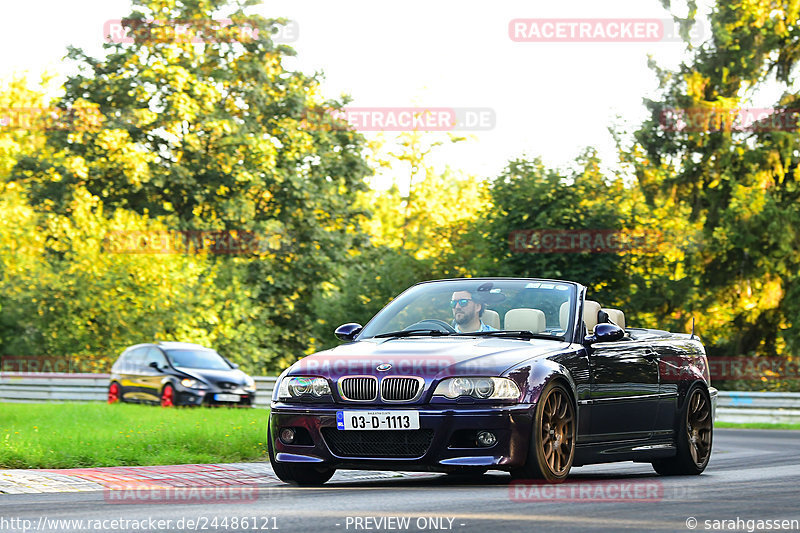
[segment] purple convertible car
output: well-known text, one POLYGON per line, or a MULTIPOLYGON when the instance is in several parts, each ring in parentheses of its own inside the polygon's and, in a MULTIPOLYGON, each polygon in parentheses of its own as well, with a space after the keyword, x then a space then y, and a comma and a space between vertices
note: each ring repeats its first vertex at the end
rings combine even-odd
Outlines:
POLYGON ((417 284, 399 295, 366 325, 346 324, 336 329, 336 336, 347 344, 303 358, 280 375, 273 396, 267 434, 270 459, 276 475, 284 481, 304 485, 324 484, 337 469, 417 470, 475 474, 491 469, 509 471, 513 477, 563 482, 572 466, 619 461, 649 462, 662 475, 699 474, 705 469, 711 453, 716 390, 711 387, 705 351, 696 335, 627 327, 623 312, 586 299, 586 288, 578 283, 557 280, 484 278, 433 281, 417 284))

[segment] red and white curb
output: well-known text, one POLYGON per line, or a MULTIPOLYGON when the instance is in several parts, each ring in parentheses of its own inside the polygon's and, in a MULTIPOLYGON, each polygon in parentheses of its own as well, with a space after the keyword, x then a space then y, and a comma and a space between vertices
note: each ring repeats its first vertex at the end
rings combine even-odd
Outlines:
MULTIPOLYGON (((234 463, 230 464, 198 464, 155 466, 80 468, 70 469, 22 469, 0 470, 0 494, 51 493, 85 491, 100 491, 132 489, 153 489, 233 487, 281 486, 285 485, 274 475, 269 463, 234 463)), ((363 471, 339 471, 333 480, 350 481, 375 480, 408 477, 430 476, 428 473, 410 473, 363 471)))

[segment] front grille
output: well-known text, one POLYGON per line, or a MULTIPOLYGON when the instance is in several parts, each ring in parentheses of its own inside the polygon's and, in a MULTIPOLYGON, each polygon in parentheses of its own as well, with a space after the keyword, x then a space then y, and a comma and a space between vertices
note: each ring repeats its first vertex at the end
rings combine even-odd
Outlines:
POLYGON ((335 428, 327 427, 322 429, 322 435, 331 452, 340 457, 404 457, 413 458, 422 457, 428 449, 433 439, 433 429, 383 431, 379 430, 339 430, 335 428))
POLYGON ((216 384, 220 389, 227 390, 231 390, 236 388, 238 387, 237 383, 220 381, 216 384))
POLYGON ((346 377, 339 380, 340 393, 343 399, 358 401, 373 401, 377 399, 377 379, 374 377, 346 377))
POLYGON ((384 377, 381 382, 381 396, 384 401, 410 401, 415 399, 421 390, 423 381, 419 378, 409 377, 384 377))

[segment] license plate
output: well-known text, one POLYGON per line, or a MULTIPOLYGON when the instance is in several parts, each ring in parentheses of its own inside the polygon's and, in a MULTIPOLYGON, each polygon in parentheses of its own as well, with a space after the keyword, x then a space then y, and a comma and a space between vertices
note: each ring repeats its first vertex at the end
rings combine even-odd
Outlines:
POLYGON ((342 430, 415 430, 420 428, 418 411, 337 411, 337 429, 342 430))
POLYGON ((215 400, 225 402, 237 402, 241 399, 239 395, 231 394, 217 393, 219 394, 215 394, 215 400))

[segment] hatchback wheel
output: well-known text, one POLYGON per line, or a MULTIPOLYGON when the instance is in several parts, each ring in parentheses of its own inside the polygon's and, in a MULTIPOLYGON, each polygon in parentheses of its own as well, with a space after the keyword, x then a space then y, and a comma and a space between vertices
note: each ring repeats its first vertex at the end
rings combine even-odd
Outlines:
POLYGON ((161 403, 160 401, 162 407, 171 407, 175 406, 175 390, 173 386, 169 384, 166 384, 162 391, 161 398, 161 403))
POLYGON ((110 384, 108 391, 108 403, 111 404, 119 403, 121 400, 120 394, 121 390, 119 384, 115 382, 110 384))

